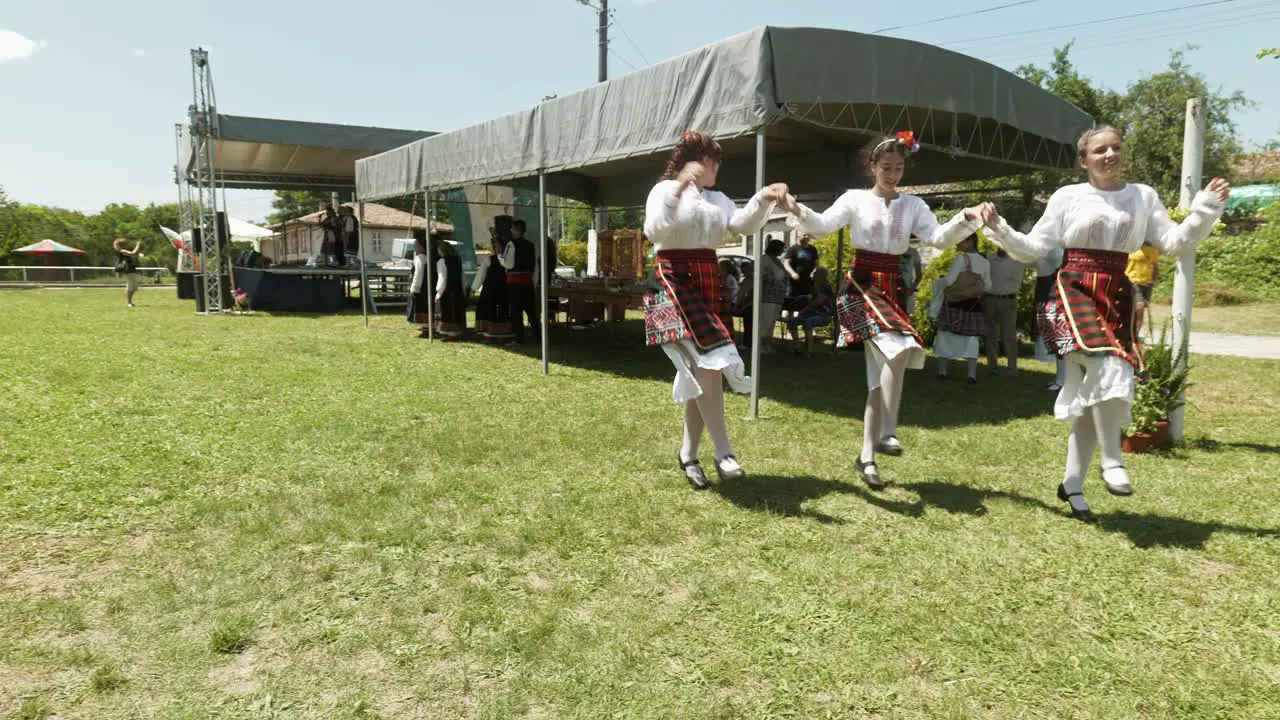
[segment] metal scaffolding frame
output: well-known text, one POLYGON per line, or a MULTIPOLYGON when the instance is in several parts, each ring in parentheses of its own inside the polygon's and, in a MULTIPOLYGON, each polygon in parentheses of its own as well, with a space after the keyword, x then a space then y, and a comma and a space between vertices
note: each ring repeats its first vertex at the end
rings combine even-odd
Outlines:
MULTIPOLYGON (((219 205, 217 187, 215 143, 218 133, 215 89, 207 51, 202 48, 191 49, 191 62, 193 102, 189 109, 189 123, 194 157, 187 186, 187 208, 183 213, 184 224, 191 223, 182 230, 199 228, 199 243, 195 231, 191 234, 193 255, 198 253, 201 285, 196 291, 204 296, 202 314, 217 314, 229 309, 223 307, 222 277, 225 260, 222 250, 226 239, 221 237, 221 229, 218 220, 219 205)), ((180 193, 184 174, 180 171, 180 193)))

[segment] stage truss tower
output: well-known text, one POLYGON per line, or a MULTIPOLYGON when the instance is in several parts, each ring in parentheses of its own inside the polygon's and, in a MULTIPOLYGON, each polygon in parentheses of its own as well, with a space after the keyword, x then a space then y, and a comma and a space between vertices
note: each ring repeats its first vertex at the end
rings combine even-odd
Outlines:
POLYGON ((207 51, 202 48, 191 49, 193 93, 193 104, 189 107, 190 138, 193 161, 190 166, 187 194, 192 225, 199 228, 200 243, 195 242, 196 233, 192 233, 193 254, 199 253, 201 283, 196 292, 203 294, 203 312, 211 314, 224 312, 222 286, 225 260, 222 250, 225 243, 218 220, 218 206, 216 168, 216 140, 218 133, 215 91, 207 51))

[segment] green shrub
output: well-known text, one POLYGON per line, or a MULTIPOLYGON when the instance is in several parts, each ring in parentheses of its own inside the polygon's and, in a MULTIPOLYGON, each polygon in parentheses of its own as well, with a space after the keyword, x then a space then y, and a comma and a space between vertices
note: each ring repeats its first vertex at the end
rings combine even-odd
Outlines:
MULTIPOLYGON (((1264 223, 1255 229, 1235 234, 1228 232, 1216 233, 1199 245, 1197 252, 1196 277, 1196 302, 1210 304, 1236 304, 1260 298, 1280 298, 1280 203, 1274 203, 1263 212, 1264 223)), ((1161 276, 1158 281, 1155 296, 1159 300, 1168 300, 1171 296, 1177 258, 1165 256, 1160 263, 1161 276)))
POLYGON ((585 271, 587 267, 588 247, 587 242, 563 242, 558 245, 557 252, 559 262, 566 265, 573 266, 576 272, 580 273, 585 271))

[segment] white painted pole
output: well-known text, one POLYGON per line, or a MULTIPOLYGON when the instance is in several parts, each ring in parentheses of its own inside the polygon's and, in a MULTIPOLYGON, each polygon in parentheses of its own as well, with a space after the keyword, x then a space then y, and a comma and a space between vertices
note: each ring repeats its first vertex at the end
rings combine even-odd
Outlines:
MULTIPOLYGON (((1180 207, 1188 209, 1201 185, 1203 168, 1204 134, 1206 122, 1206 111, 1203 98, 1192 98, 1187 101, 1184 137, 1180 200, 1180 207)), ((1193 248, 1177 258, 1176 272, 1174 281, 1172 315, 1172 334, 1176 368, 1186 367, 1187 358, 1181 349, 1188 343, 1191 324, 1196 256, 1196 252, 1193 248)), ((1184 442, 1184 413, 1181 407, 1171 413, 1170 428, 1172 442, 1179 447, 1184 442)))
MULTIPOLYGON (((762 377, 761 368, 761 343, 760 338, 762 283, 762 247, 765 235, 763 226, 756 234, 752 252, 753 262, 753 286, 752 309, 751 367, 752 387, 750 399, 749 419, 759 419, 759 391, 762 377)), ((761 127, 756 133, 756 178, 755 187, 757 191, 764 187, 766 140, 765 128, 761 127)))
POLYGON ((539 273, 539 286, 538 301, 541 307, 539 315, 542 364, 542 372, 544 376, 549 374, 549 350, 547 309, 548 287, 554 266, 555 258, 546 257, 547 216, 546 199, 546 177, 544 172, 538 172, 538 194, 539 218, 537 243, 539 262, 535 263, 535 272, 539 273))
MULTIPOLYGON (((370 300, 368 283, 365 265, 365 250, 367 239, 364 228, 364 202, 358 202, 357 209, 359 232, 361 237, 358 248, 358 253, 360 265, 360 291, 364 326, 367 328, 369 323, 368 314, 370 300)), ((344 287, 343 293, 344 297, 346 291, 344 287)))
MULTIPOLYGON (((436 271, 435 265, 431 258, 430 251, 432 247, 432 200, 430 190, 424 190, 424 205, 426 217, 426 247, 428 258, 428 267, 425 280, 427 289, 428 327, 428 336, 429 342, 433 342, 434 338, 435 284, 434 280, 436 271)), ((438 249, 438 238, 435 245, 438 249)), ((437 250, 437 255, 441 254, 437 250)))

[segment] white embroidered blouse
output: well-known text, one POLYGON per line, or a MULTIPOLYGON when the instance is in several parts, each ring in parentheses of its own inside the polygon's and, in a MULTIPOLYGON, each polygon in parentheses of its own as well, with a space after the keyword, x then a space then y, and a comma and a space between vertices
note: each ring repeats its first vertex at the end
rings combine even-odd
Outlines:
POLYGON ((1048 255, 1056 248, 1073 248, 1132 253, 1148 241, 1163 254, 1181 254, 1205 239, 1225 208, 1213 193, 1202 191, 1195 196, 1190 213, 1182 223, 1174 223, 1155 191, 1149 186, 1131 183, 1116 191, 1101 190, 1087 183, 1061 187, 1051 197, 1043 215, 1029 233, 1023 234, 1011 228, 1002 217, 989 231, 989 237, 1007 250, 1010 255, 1023 262, 1034 262, 1048 255))
POLYGON ((954 245, 975 232, 980 226, 980 222, 967 220, 961 212, 944 224, 940 224, 926 203, 917 196, 904 193, 887 202, 871 190, 855 189, 844 193, 824 213, 819 213, 801 204, 798 222, 800 228, 814 236, 827 235, 843 227, 849 226, 854 247, 887 254, 902 255, 908 250, 910 237, 915 236, 927 245, 944 248, 954 245))
POLYGON ((657 251, 675 249, 700 249, 713 248, 722 244, 726 232, 737 234, 749 234, 757 232, 765 223, 775 203, 763 199, 758 191, 741 210, 723 193, 713 190, 699 190, 692 184, 688 185, 678 197, 673 194, 679 182, 667 179, 655 185, 648 195, 645 212, 644 232, 657 251))

